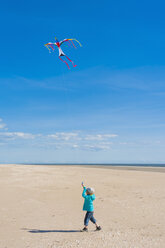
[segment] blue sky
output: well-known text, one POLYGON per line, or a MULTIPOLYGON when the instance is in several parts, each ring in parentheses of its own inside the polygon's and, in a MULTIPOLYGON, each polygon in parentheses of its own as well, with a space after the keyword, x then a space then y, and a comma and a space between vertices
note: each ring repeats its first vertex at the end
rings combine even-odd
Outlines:
POLYGON ((165 5, 163 1, 87 1, 83 2, 73 1, 51 1, 47 3, 43 1, 6 1, 1 4, 0 15, 1 30, 0 63, 0 162, 5 163, 67 163, 161 163, 165 162, 165 38, 165 20, 164 11, 165 5), (60 40, 66 38, 77 38, 83 46, 76 49, 63 46, 63 50, 78 66, 69 70, 58 58, 58 52, 49 53, 43 44, 54 40, 55 35, 60 40))

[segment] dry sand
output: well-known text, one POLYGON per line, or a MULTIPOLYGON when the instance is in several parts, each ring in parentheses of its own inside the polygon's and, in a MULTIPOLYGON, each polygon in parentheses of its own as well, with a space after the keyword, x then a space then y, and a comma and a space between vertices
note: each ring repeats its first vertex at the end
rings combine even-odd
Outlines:
POLYGON ((0 165, 0 248, 76 248, 97 248, 165 248, 165 175, 164 170, 160 171, 155 171, 149 168, 145 171, 137 170, 127 170, 123 168, 107 168, 75 166, 5 165, 0 165), (89 233, 84 233, 78 232, 83 226, 84 211, 82 211, 83 199, 81 196, 82 190, 80 185, 82 180, 89 186, 94 187, 96 191, 95 210, 95 216, 99 223, 102 227, 102 231, 96 232, 93 224, 89 223, 89 233))

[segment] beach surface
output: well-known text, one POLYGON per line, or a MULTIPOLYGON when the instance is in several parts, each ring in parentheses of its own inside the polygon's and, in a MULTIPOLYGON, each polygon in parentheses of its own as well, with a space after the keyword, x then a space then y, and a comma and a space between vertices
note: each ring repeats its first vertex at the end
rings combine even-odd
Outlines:
POLYGON ((165 248, 165 168, 157 169, 147 168, 135 169, 124 167, 112 168, 106 167, 106 168, 87 166, 70 166, 14 165, 0 165, 0 248, 96 248, 165 248), (83 227, 84 212, 82 210, 83 203, 81 181, 87 186, 95 188, 96 199, 94 203, 95 209, 95 217, 103 230, 95 232, 95 227, 91 222, 89 225, 89 232, 85 233, 79 232, 83 227))

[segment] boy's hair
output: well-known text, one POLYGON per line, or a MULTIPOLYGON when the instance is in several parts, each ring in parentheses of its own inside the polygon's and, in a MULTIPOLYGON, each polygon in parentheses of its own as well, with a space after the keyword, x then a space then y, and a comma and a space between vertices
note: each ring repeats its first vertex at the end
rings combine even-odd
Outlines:
POLYGON ((86 192, 88 196, 89 195, 93 195, 94 193, 94 189, 92 188, 87 188, 86 192))

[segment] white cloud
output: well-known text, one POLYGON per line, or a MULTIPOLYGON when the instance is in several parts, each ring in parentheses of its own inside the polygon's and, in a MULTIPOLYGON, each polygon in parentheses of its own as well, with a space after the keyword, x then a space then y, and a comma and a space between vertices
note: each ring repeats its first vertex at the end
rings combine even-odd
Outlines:
MULTIPOLYGON (((110 149, 113 143, 109 141, 111 139, 119 136, 116 134, 99 134, 101 133, 95 134, 90 134, 79 131, 80 132, 60 132, 52 134, 47 135, 48 140, 47 145, 53 147, 51 146, 57 147, 58 145, 61 149, 65 147, 73 149, 86 150, 93 151, 106 150, 110 149), (50 141, 53 140, 54 140, 54 142, 50 141), (76 140, 76 144, 75 142, 76 140)), ((45 137, 42 138, 44 138, 43 142, 45 139, 45 137)))
POLYGON ((3 129, 7 129, 6 126, 6 125, 7 124, 3 123, 3 119, 1 117, 0 120, 0 129, 3 130, 3 129))
POLYGON ((61 133, 57 133, 48 135, 49 138, 52 138, 58 140, 65 140, 66 141, 78 138, 78 133, 69 133, 65 132, 67 133, 62 132, 61 133))
POLYGON ((0 137, 4 138, 13 139, 19 138, 24 139, 32 139, 36 136, 34 135, 29 133, 17 132, 2 132, 1 134, 0 132, 0 137))
MULTIPOLYGON (((58 143, 63 146, 69 146, 73 148, 80 148, 80 149, 85 147, 87 150, 87 148, 92 149, 96 148, 99 149, 109 149, 109 145, 110 145, 113 143, 109 142, 109 140, 118 136, 117 134, 83 134, 85 133, 78 131, 80 132, 61 132, 47 135, 47 137, 53 139, 51 140, 55 140, 56 144, 58 143), (76 145, 75 143, 76 140, 76 145), (96 143, 97 141, 97 145, 96 143)), ((51 143, 52 145, 52 142, 51 143)))
POLYGON ((34 134, 22 132, 1 132, 0 135, 0 137, 13 138, 13 139, 17 138, 24 139, 28 139, 41 138, 42 140, 51 139, 56 141, 57 142, 62 142, 68 144, 68 142, 76 141, 83 142, 102 141, 107 141, 112 138, 114 138, 118 136, 117 134, 94 134, 92 135, 88 134, 84 134, 81 132, 57 132, 53 134, 46 135, 42 134, 34 134))
POLYGON ((31 139, 35 138, 35 135, 28 133, 19 132, 15 132, 12 134, 16 137, 17 137, 25 139, 31 139))
POLYGON ((107 140, 108 139, 117 137, 119 135, 113 134, 96 134, 94 135, 87 135, 85 138, 85 140, 107 140))
POLYGON ((7 132, 3 130, 0 134, 0 140, 2 143, 9 144, 14 142, 15 145, 28 145, 37 147, 41 147, 47 149, 70 149, 87 150, 92 151, 107 150, 111 148, 112 144, 111 140, 109 140, 118 136, 117 134, 103 134, 97 133, 90 135, 92 134, 84 133, 83 131, 69 132, 57 132, 47 135, 49 134, 36 134, 21 132, 7 132), (30 141, 33 140, 33 142, 30 141))
POLYGON ((5 128, 5 124, 1 123, 3 124, 0 123, 0 129, 4 129, 5 128))
POLYGON ((111 147, 109 145, 97 144, 85 144, 82 148, 86 150, 96 151, 103 150, 109 150, 111 147))
POLYGON ((79 148, 79 145, 75 144, 74 145, 73 143, 72 148, 79 148))

